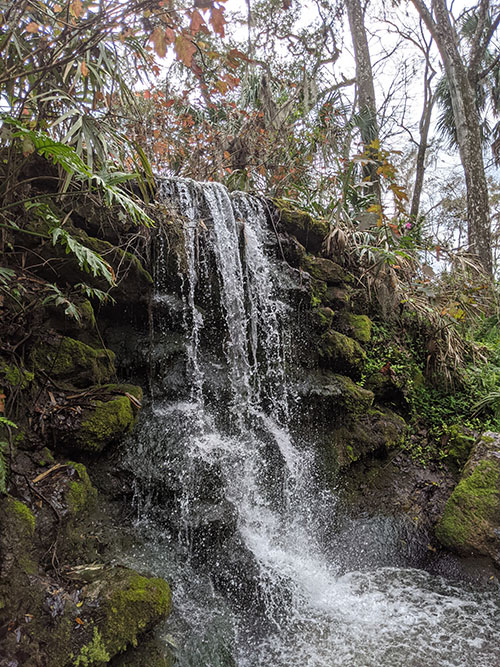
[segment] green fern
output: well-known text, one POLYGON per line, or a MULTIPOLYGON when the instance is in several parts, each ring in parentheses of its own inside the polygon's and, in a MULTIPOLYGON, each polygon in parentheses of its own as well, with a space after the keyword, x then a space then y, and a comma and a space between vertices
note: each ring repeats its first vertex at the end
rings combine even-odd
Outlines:
POLYGON ((108 205, 118 204, 127 212, 136 224, 143 224, 149 227, 155 225, 154 221, 132 197, 119 187, 120 183, 136 178, 136 174, 127 175, 121 172, 108 172, 94 173, 73 148, 63 143, 56 141, 44 132, 28 129, 16 120, 9 116, 3 116, 3 122, 11 128, 11 138, 16 139, 21 139, 23 143, 23 149, 25 153, 35 152, 62 168, 67 174, 65 189, 69 184, 70 180, 74 177, 81 181, 88 181, 97 189, 104 193, 108 205))

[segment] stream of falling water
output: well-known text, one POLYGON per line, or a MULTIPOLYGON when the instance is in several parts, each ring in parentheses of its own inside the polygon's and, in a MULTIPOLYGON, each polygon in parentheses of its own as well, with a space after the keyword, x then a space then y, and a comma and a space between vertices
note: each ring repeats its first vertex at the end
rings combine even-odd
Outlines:
MULTIPOLYGON (((376 549, 376 544, 350 544, 352 558, 337 558, 332 525, 337 509, 334 495, 321 488, 316 479, 312 443, 294 443, 288 429, 290 389, 285 379, 288 306, 280 295, 278 266, 265 252, 270 237, 262 202, 239 192, 230 196, 222 185, 174 179, 163 182, 163 197, 185 217, 184 321, 186 368, 191 392, 178 401, 155 397, 129 450, 128 461, 136 476, 139 528, 145 541, 130 556, 133 563, 169 580, 173 586, 175 610, 163 638, 175 646, 179 666, 300 667, 500 666, 500 608, 497 591, 476 591, 415 569, 395 567, 388 548, 384 567, 380 566, 380 553, 360 571, 356 567, 356 549, 376 549), (212 315, 198 306, 200 292, 206 303, 218 302, 221 320, 219 338, 203 342, 204 328, 212 315), (200 269, 203 244, 207 245, 217 268, 217 288, 200 269), (219 347, 221 359, 212 351, 219 347)), ((157 302, 168 305, 160 283, 157 302)))

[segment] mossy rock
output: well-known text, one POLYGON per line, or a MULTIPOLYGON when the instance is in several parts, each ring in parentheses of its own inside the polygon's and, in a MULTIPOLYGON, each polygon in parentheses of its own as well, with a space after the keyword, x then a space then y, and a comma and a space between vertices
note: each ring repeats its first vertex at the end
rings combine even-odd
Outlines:
POLYGON ((322 295, 321 301, 323 305, 331 308, 336 311, 342 311, 351 303, 350 288, 351 287, 327 286, 322 295))
POLYGON ((98 604, 98 613, 95 620, 101 639, 103 647, 111 657, 126 650, 130 646, 137 646, 139 637, 168 616, 172 605, 170 588, 164 580, 141 575, 135 571, 126 568, 116 567, 100 579, 85 588, 85 598, 88 605, 98 604))
MULTIPOLYGON (((99 254, 112 268, 116 276, 116 286, 111 289, 111 296, 120 303, 143 303, 147 301, 153 284, 153 280, 150 274, 135 255, 102 239, 90 236, 81 228, 74 225, 70 216, 66 221, 65 228, 71 236, 84 246, 99 254)), ((74 253, 67 253, 65 248, 59 244, 54 245, 50 244, 40 245, 38 239, 34 243, 33 238, 28 236, 27 240, 23 237, 23 244, 28 243, 30 248, 36 248, 35 258, 38 265, 40 258, 51 260, 57 259, 57 282, 62 286, 78 283, 83 281, 93 287, 107 291, 111 287, 104 277, 88 275, 81 267, 74 253)), ((27 228, 31 231, 48 235, 50 223, 33 216, 27 228)), ((53 270, 44 269, 43 265, 36 270, 38 274, 53 282, 53 270)), ((64 215, 61 210, 54 209, 54 213, 62 219, 64 215)))
POLYGON ((36 521, 33 511, 23 502, 11 496, 6 496, 0 500, 1 529, 0 534, 0 569, 1 573, 0 586, 0 626, 12 620, 21 609, 30 614, 39 603, 39 594, 32 585, 31 581, 38 571, 38 565, 34 540, 36 521))
POLYGON ((378 402, 392 405, 402 410, 408 410, 408 402, 405 389, 406 383, 404 377, 397 376, 393 373, 385 373, 380 371, 376 371, 368 376, 365 380, 364 386, 373 391, 378 402))
POLYGON ((355 378, 359 378, 363 370, 366 360, 366 353, 357 341, 336 331, 327 331, 320 339, 318 347, 318 351, 321 365, 336 371, 347 374, 355 378))
POLYGON ((480 438, 473 448, 460 480, 447 502, 442 516, 436 526, 436 536, 443 545, 463 555, 488 555, 500 566, 500 433, 485 432, 480 438))
POLYGON ((447 433, 447 441, 444 447, 446 454, 446 462, 455 468, 460 469, 464 466, 471 452, 475 439, 471 430, 459 424, 448 426, 447 433))
POLYGON ((123 654, 117 656, 110 662, 110 667, 143 667, 147 665, 147 667, 173 667, 175 663, 175 658, 169 648, 159 641, 152 638, 147 638, 140 641, 139 645, 135 648, 130 648, 123 654))
MULTIPOLYGON (((117 276, 117 286, 113 289, 111 294, 116 301, 122 303, 135 303, 147 301, 154 282, 152 276, 142 265, 139 259, 133 254, 113 245, 106 241, 88 236, 82 232, 81 236, 88 247, 98 253, 111 264, 117 276)), ((110 286, 102 285, 105 289, 110 286)))
POLYGON ((294 209, 290 202, 284 202, 280 200, 272 200, 279 212, 279 225, 283 231, 293 236, 305 247, 308 252, 314 253, 318 253, 321 249, 326 238, 330 231, 328 223, 324 220, 314 218, 308 213, 298 209, 294 209))
POLYGON ((359 315, 351 313, 345 313, 341 320, 341 324, 345 329, 345 333, 358 342, 365 345, 371 341, 371 336, 372 322, 368 316, 364 315, 359 315))
POLYGON ((73 302, 79 314, 79 319, 72 317, 68 317, 64 312, 63 308, 52 304, 46 306, 47 318, 46 328, 54 330, 65 336, 75 338, 89 345, 98 347, 100 344, 96 327, 96 322, 94 309, 89 299, 84 298, 80 299, 74 298, 73 302))
POLYGON ((304 260, 301 267, 308 272, 312 278, 325 282, 329 286, 336 286, 346 284, 352 282, 353 278, 338 264, 326 258, 316 257, 312 255, 308 255, 304 260))
POLYGON ((83 514, 85 515, 89 514, 96 508, 97 502, 97 491, 90 481, 86 467, 81 463, 68 462, 68 465, 76 472, 76 479, 69 482, 66 497, 67 509, 72 517, 77 518, 83 514))
POLYGON ((404 441, 407 430, 407 425, 403 418, 388 409, 378 406, 370 408, 364 413, 349 423, 337 429, 332 433, 329 444, 332 449, 333 458, 340 468, 346 467, 374 452, 386 453, 390 450, 400 446, 404 441))
POLYGON ((106 385, 102 389, 116 395, 108 400, 95 400, 93 408, 84 410, 83 417, 79 428, 73 435, 73 441, 69 446, 85 451, 96 453, 101 452, 105 447, 121 438, 127 433, 131 431, 136 422, 138 414, 137 404, 124 394, 129 394, 140 402, 142 398, 142 388, 132 385, 106 385))
POLYGON ((374 393, 358 385, 350 378, 325 370, 310 375, 301 391, 303 395, 303 400, 315 421, 327 419, 330 424, 336 415, 345 420, 348 416, 358 416, 367 412, 373 404, 374 393))
POLYGON ((32 349, 30 357, 35 374, 42 372, 58 381, 80 388, 87 387, 93 384, 101 384, 109 381, 115 373, 115 355, 111 350, 95 348, 75 339, 68 337, 62 337, 53 341, 39 343, 32 349))
POLYGON ((335 313, 331 308, 325 307, 321 307, 313 310, 313 320, 315 327, 318 331, 323 332, 328 331, 332 327, 335 313))

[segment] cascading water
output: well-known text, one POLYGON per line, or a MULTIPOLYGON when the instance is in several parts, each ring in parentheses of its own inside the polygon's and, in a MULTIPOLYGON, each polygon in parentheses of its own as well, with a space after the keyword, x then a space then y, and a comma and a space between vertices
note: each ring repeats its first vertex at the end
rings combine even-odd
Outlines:
MULTIPOLYGON (((155 391, 151 407, 143 413, 142 426, 129 449, 128 460, 136 479, 139 529, 146 541, 129 557, 172 583, 176 610, 164 640, 175 645, 179 666, 283 667, 292 665, 373 667, 377 666, 500 665, 500 649, 495 639, 500 626, 500 605, 494 592, 474 592, 418 570, 392 567, 388 551, 385 568, 365 562, 361 572, 340 552, 331 528, 336 511, 335 498, 316 481, 311 443, 294 443, 288 429, 290 389, 286 381, 289 306, 280 295, 280 269, 266 251, 270 238, 264 207, 258 199, 239 193, 230 196, 222 185, 170 179, 163 183, 163 199, 185 218, 184 249, 181 263, 183 306, 165 294, 164 253, 159 251, 155 325, 159 342, 155 357, 161 367, 162 327, 184 330, 184 362, 186 387, 181 398, 172 398, 172 392, 155 391)), ((164 355, 166 364, 171 344, 164 355)))

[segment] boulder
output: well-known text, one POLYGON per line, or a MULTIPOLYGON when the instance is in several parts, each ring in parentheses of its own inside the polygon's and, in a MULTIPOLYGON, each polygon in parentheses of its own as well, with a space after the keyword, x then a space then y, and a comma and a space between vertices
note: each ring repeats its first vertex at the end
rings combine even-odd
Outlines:
POLYGON ((342 426, 334 431, 330 435, 329 445, 332 449, 332 457, 340 468, 346 467, 368 455, 377 452, 387 453, 388 451, 397 447, 404 441, 407 429, 405 420, 391 410, 376 406, 369 409, 350 423, 342 426))
POLYGON ((341 266, 330 259, 309 255, 304 258, 302 268, 308 272, 312 278, 325 282, 329 286, 337 286, 346 284, 352 282, 352 276, 345 271, 341 266))
POLYGON ((289 202, 284 202, 280 200, 274 200, 273 202, 279 213, 279 226, 281 230, 293 236, 305 247, 308 252, 317 253, 320 251, 329 232, 329 224, 324 220, 313 218, 310 214, 304 211, 292 208, 289 202))
POLYGON ((55 337, 51 340, 46 340, 35 345, 31 351, 30 358, 35 375, 41 373, 61 383, 79 388, 83 388, 95 384, 108 382, 115 373, 115 355, 111 350, 103 348, 94 348, 81 341, 68 337, 55 337))
POLYGON ((447 502, 443 513, 436 526, 436 536, 443 545, 463 555, 483 555, 491 557, 497 565, 500 565, 500 434, 488 431, 482 434, 474 446, 464 469, 460 480, 447 502))
POLYGON ((343 313, 338 319, 336 327, 339 331, 349 336, 361 344, 368 344, 371 340, 371 334, 372 322, 367 315, 359 315, 352 313, 343 313))
POLYGON ((363 349, 357 341, 336 331, 329 331, 321 336, 318 347, 318 351, 321 365, 328 368, 348 375, 358 379, 361 375, 366 361, 366 354, 363 349))

